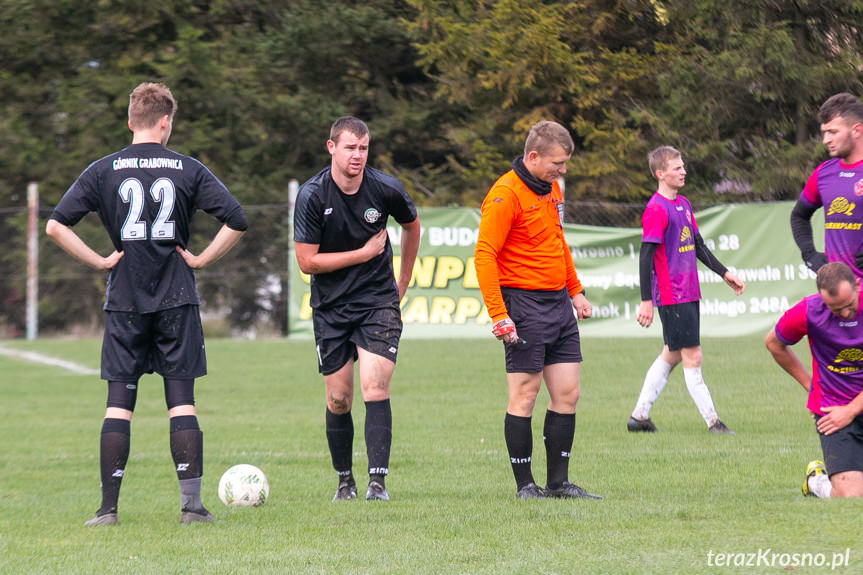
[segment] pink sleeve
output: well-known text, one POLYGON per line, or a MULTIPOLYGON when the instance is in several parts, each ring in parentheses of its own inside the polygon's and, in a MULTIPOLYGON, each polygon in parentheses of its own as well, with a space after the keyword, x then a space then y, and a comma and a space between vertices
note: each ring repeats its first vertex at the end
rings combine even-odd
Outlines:
POLYGON ((667 224, 667 214, 662 208, 655 204, 650 204, 645 210, 642 217, 642 225, 643 229, 642 242, 661 244, 663 241, 663 237, 667 224))
POLYGON ((822 202, 821 201, 820 194, 817 185, 817 177, 821 166, 819 165, 810 175, 800 195, 800 199, 806 204, 810 206, 820 206, 822 202))
POLYGON ((807 321, 807 307, 806 300, 803 299, 788 310, 781 317, 775 327, 775 332, 779 340, 788 345, 792 345, 798 342, 804 336, 808 334, 807 321))

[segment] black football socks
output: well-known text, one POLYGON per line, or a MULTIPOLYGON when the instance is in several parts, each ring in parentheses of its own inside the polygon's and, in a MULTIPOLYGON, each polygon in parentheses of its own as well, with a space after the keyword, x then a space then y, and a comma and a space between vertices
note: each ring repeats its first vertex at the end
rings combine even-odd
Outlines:
POLYGON ((551 488, 558 488, 568 480, 568 468, 571 450, 573 442, 575 426, 575 414, 563 414, 548 410, 545 418, 543 432, 547 458, 547 485, 551 488))
POLYGON ((352 450, 354 434, 354 427, 351 412, 343 414, 334 414, 327 408, 326 413, 326 435, 331 456, 333 466, 339 476, 340 482, 353 480, 352 475, 352 450))
POLYGON ((102 515, 116 511, 121 484, 130 450, 130 421, 122 419, 106 418, 103 422, 100 440, 100 471, 102 487, 102 503, 97 515, 102 515))
POLYGON ((522 417, 506 413, 504 430, 506 444, 518 490, 534 481, 531 471, 532 439, 531 417, 522 417))
POLYGON ((170 446, 178 479, 180 491, 181 509, 193 511, 203 509, 200 493, 203 468, 203 439, 196 416, 177 416, 170 419, 170 446))
POLYGON ((376 481, 384 487, 384 479, 387 474, 392 440, 392 419, 391 404, 389 399, 365 402, 366 412, 365 427, 364 431, 368 458, 370 480, 376 481))

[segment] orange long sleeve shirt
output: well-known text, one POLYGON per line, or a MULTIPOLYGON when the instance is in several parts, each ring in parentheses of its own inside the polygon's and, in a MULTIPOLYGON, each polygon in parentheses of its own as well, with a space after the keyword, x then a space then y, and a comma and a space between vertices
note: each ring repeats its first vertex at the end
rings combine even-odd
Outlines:
POLYGON ((553 183, 551 193, 541 196, 530 190, 511 169, 498 179, 488 192, 482 203, 478 237, 475 249, 475 265, 481 293, 493 321, 498 321, 508 315, 499 288, 510 287, 531 290, 557 291, 565 287, 571 297, 582 290, 561 226, 562 196, 557 182, 553 183))

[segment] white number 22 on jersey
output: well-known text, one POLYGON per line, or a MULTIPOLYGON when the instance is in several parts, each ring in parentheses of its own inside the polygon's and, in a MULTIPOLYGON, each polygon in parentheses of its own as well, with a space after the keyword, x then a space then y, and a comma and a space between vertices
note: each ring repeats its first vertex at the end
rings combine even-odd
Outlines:
MULTIPOLYGON (((128 178, 122 182, 118 190, 122 201, 129 206, 129 211, 121 229, 121 240, 147 240, 146 222, 140 220, 145 204, 145 195, 143 186, 137 178, 128 178)), ((159 203, 159 210, 151 228, 151 238, 156 239, 175 239, 175 224, 170 218, 174 208, 176 192, 173 182, 167 178, 158 178, 150 188, 149 193, 153 201, 159 203)))

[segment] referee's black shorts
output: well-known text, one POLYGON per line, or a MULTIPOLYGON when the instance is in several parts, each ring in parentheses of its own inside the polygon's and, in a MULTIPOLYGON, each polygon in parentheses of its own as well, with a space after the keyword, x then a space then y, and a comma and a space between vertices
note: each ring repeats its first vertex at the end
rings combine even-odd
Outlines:
POLYGON ((582 359, 580 348, 580 338, 574 308, 566 289, 555 291, 529 290, 503 287, 501 291, 508 315, 515 324, 518 335, 525 343, 505 344, 506 368, 507 373, 534 373, 541 372, 545 365, 560 363, 580 363, 582 359))
POLYGON ((198 305, 185 305, 146 314, 106 310, 101 362, 101 378, 110 381, 137 381, 143 374, 156 372, 164 377, 175 379, 193 379, 205 375, 207 370, 202 327, 198 305))
POLYGON ((658 306, 657 311, 662 324, 664 342, 670 351, 675 351, 685 348, 700 347, 700 306, 698 301, 677 304, 658 306))
POLYGON ((403 325, 400 310, 397 302, 369 309, 360 309, 350 305, 345 305, 321 310, 316 308, 313 312, 313 325, 319 372, 324 375, 329 375, 341 369, 348 361, 357 359, 357 346, 377 355, 384 357, 395 363, 403 325))

